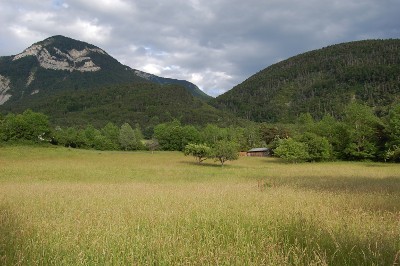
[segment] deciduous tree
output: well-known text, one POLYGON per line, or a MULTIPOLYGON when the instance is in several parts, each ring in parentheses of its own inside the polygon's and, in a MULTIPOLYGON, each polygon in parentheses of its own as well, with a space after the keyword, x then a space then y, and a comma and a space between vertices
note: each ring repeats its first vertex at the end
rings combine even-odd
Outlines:
POLYGON ((222 166, 223 166, 226 161, 228 161, 237 160, 239 156, 238 151, 238 144, 235 143, 230 141, 223 140, 221 141, 216 142, 213 148, 213 156, 215 160, 220 162, 222 166))
POLYGON ((347 133, 349 140, 344 151, 348 158, 357 160, 372 159, 376 158, 378 150, 378 137, 379 127, 381 126, 381 122, 378 117, 375 116, 371 108, 365 105, 353 103, 346 108, 344 121, 346 124, 347 133))
POLYGON ((306 144, 303 143, 295 140, 292 138, 286 138, 288 139, 283 139, 279 140, 279 142, 278 147, 274 150, 274 154, 279 157, 289 162, 297 163, 298 162, 303 162, 309 159, 309 155, 308 153, 306 144))
POLYGON ((35 142, 39 142, 44 141, 49 139, 50 130, 50 126, 49 121, 47 116, 41 113, 34 112, 29 109, 20 114, 10 114, 6 115, 1 124, 1 138, 5 141, 18 141, 25 140, 35 142))
POLYGON ((307 149, 308 155, 309 155, 307 159, 307 160, 312 161, 325 161, 331 159, 333 155, 332 151, 332 147, 328 140, 324 137, 321 137, 315 134, 310 132, 306 132, 300 137, 299 141, 305 144, 307 149))
POLYGON ((137 142, 134 130, 132 128, 128 123, 124 123, 121 127, 120 129, 119 140, 120 145, 122 149, 127 151, 130 150, 136 150, 137 148, 137 142))
POLYGON ((193 156, 199 164, 203 161, 210 157, 212 155, 212 151, 210 147, 205 144, 201 144, 189 143, 189 144, 185 146, 184 153, 186 156, 189 155, 193 156))

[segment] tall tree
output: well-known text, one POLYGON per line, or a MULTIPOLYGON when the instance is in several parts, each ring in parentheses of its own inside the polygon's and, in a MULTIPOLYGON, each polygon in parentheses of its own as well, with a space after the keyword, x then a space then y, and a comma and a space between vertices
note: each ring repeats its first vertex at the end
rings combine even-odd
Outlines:
POLYGON ((136 124, 134 131, 136 143, 136 149, 139 150, 144 150, 145 148, 145 144, 144 146, 143 141, 144 137, 139 124, 136 124))
POLYGON ((104 136, 108 139, 109 139, 112 145, 112 149, 118 149, 119 145, 119 128, 114 124, 110 122, 103 127, 101 131, 103 136, 104 136))
POLYGON ((344 151, 349 143, 349 137, 347 131, 347 127, 345 123, 337 120, 332 115, 326 114, 328 115, 324 115, 322 119, 316 123, 314 127, 312 132, 319 136, 326 138, 332 146, 333 152, 333 157, 338 158, 346 158, 344 151))
POLYGON ((400 146, 400 104, 398 104, 391 109, 389 113, 389 117, 388 128, 390 141, 390 145, 395 145, 400 146))
POLYGON ((182 126, 178 119, 168 123, 164 123, 156 126, 154 129, 154 136, 158 141, 160 145, 163 150, 168 150, 183 151, 185 146, 189 143, 195 143, 200 141, 200 134, 197 129, 193 126, 182 126))
POLYGON ((100 131, 95 128, 91 125, 88 125, 82 132, 85 139, 85 143, 87 148, 95 148, 95 140, 97 136, 101 135, 100 131))
POLYGON ((301 113, 298 119, 297 120, 297 125, 300 130, 301 133, 307 132, 311 132, 314 130, 315 122, 311 114, 309 113, 301 113))
POLYGON ((173 121, 168 123, 164 123, 157 125, 154 129, 154 136, 158 141, 161 147, 161 149, 166 150, 178 150, 178 151, 182 150, 182 132, 181 128, 182 128, 180 123, 177 119, 173 121))
POLYGON ((226 130, 227 129, 221 128, 213 124, 207 124, 201 131, 201 138, 203 142, 208 144, 212 146, 213 145, 217 142, 224 139, 227 139, 227 135, 226 130))
POLYGON ((349 159, 355 159, 359 160, 376 158, 378 151, 379 131, 379 127, 382 127, 381 122, 378 117, 375 116, 371 108, 365 105, 353 103, 346 108, 345 112, 344 123, 345 121, 349 141, 344 151, 349 159))
POLYGON ((124 123, 121 127, 120 129, 119 138, 119 142, 122 149, 127 151, 130 150, 136 150, 137 148, 137 142, 134 130, 132 128, 128 123, 124 123))
POLYGON ((291 132, 290 131, 287 127, 277 124, 273 124, 261 123, 259 127, 259 133, 261 140, 265 142, 267 145, 273 142, 275 139, 280 138, 287 138, 291 136, 291 132))
POLYGON ((386 144, 386 149, 384 157, 385 160, 400 162, 400 104, 398 104, 391 109, 389 113, 389 117, 387 129, 388 137, 388 141, 386 144))

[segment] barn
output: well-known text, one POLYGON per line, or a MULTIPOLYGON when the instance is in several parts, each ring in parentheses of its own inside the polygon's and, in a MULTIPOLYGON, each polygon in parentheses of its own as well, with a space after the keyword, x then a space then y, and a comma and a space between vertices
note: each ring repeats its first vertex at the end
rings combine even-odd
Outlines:
POLYGON ((267 148, 254 148, 248 151, 247 152, 247 156, 258 157, 265 157, 270 155, 269 149, 267 148))

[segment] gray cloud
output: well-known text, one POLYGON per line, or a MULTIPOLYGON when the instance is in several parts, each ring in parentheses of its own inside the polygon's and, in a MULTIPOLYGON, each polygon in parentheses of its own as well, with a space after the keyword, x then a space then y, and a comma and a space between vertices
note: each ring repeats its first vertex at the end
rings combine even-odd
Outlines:
POLYGON ((397 14, 400 4, 399 0, 298 0, 251 0, 247 1, 229 0, 204 1, 196 0, 174 0, 166 1, 144 0, 56 0, 48 1, 18 0, 12 1, 0 0, 0 24, 0 55, 9 55, 18 53, 31 44, 53 35, 60 34, 92 43, 102 48, 121 62, 135 68, 162 76, 188 80, 193 82, 206 92, 214 96, 223 93, 258 71, 276 62, 297 54, 340 42, 376 38, 400 38, 400 21, 397 14))

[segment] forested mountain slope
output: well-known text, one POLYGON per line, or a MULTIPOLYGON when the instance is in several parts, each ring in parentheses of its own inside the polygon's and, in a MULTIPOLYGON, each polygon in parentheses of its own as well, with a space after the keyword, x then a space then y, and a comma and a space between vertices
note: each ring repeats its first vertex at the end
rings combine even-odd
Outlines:
POLYGON ((273 65, 259 72, 216 99, 213 103, 220 108, 231 111, 238 116, 256 121, 277 122, 292 122, 302 113, 309 112, 316 118, 320 118, 325 114, 330 114, 336 117, 340 117, 344 107, 353 101, 358 101, 373 107, 378 116, 386 114, 390 105, 400 99, 400 39, 392 40, 373 40, 361 41, 339 44, 298 55, 273 65))
MULTIPOLYGON (((180 120, 183 124, 202 125, 209 123, 213 123, 222 126, 234 125, 240 123, 240 119, 223 111, 218 110, 190 94, 184 87, 177 85, 161 85, 150 83, 134 83, 136 84, 109 86, 99 88, 95 90, 77 90, 74 94, 64 90, 52 95, 45 102, 38 98, 32 97, 29 107, 33 110, 39 110, 49 116, 52 123, 57 126, 83 126, 91 124, 97 127, 102 127, 110 122, 120 125, 126 122, 130 123, 131 125, 140 124, 144 130, 150 129, 158 124, 176 119, 180 120)), ((15 112, 23 112, 24 108, 18 107, 15 112)))
POLYGON ((88 43, 61 36, 53 36, 31 46, 15 56, 6 56, 0 57, 0 106, 4 109, 12 110, 17 106, 29 107, 34 95, 36 101, 40 98, 44 103, 52 94, 57 94, 61 91, 68 91, 73 94, 76 90, 100 88, 98 87, 121 85, 136 83, 174 84, 182 86, 190 92, 193 96, 204 99, 212 98, 203 92, 195 85, 187 81, 164 78, 133 69, 120 63, 101 49, 88 43))

